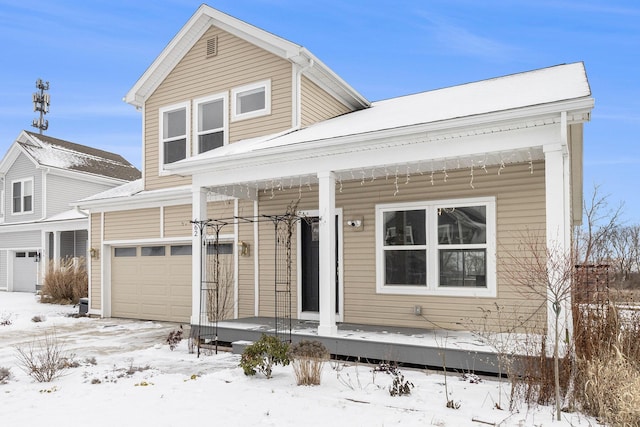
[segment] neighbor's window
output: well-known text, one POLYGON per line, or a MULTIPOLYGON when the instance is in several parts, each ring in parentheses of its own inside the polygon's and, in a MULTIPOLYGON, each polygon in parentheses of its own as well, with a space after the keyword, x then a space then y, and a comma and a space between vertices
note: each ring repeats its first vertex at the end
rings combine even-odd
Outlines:
POLYGON ((227 138, 227 93, 194 100, 194 104, 196 111, 194 118, 194 128, 196 135, 197 153, 201 153, 218 148, 226 144, 227 138))
POLYGON ((382 293, 495 296, 495 239, 495 198, 477 198, 445 201, 380 205, 376 206, 377 230, 377 290, 382 293))
POLYGON ((270 80, 266 80, 259 82, 232 89, 231 95, 232 97, 232 120, 239 120, 271 114, 271 91, 270 80))
POLYGON ((21 180, 12 182, 12 212, 15 214, 33 213, 33 179, 29 179, 21 180))
POLYGON ((188 130, 187 121, 189 114, 189 106, 187 102, 180 104, 160 109, 160 156, 162 164, 169 164, 186 158, 188 151, 188 130))

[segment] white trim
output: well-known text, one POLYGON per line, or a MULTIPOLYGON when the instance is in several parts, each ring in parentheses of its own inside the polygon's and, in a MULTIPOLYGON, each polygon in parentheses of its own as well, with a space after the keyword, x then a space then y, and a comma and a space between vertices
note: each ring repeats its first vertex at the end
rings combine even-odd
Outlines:
MULTIPOLYGON (((253 226, 253 246, 254 266, 254 316, 259 316, 260 300, 260 280, 259 257, 259 221, 254 221, 253 226)), ((257 199, 253 204, 254 217, 257 218, 259 215, 259 205, 257 199)))
MULTIPOLYGON (((335 213, 338 218, 338 226, 337 230, 338 254, 339 259, 337 260, 338 268, 338 311, 335 316, 336 322, 344 322, 344 292, 343 269, 344 260, 343 251, 343 212, 342 208, 336 208, 335 213)), ((298 222, 296 239, 297 243, 296 250, 297 254, 296 261, 296 277, 297 287, 296 291, 297 299, 296 305, 298 319, 319 321, 319 312, 302 312, 302 262, 301 229, 301 223, 298 222)), ((319 217, 321 211, 317 210, 307 210, 299 211, 297 214, 309 217, 319 217)))
POLYGON ((193 140, 191 146, 194 151, 190 154, 194 156, 200 153, 199 136, 221 131, 223 132, 223 146, 228 144, 229 136, 228 92, 221 92, 216 94, 210 95, 205 97, 197 98, 192 101, 194 114, 192 118, 193 140), (199 129, 199 119, 200 105, 212 102, 218 100, 222 100, 223 104, 223 124, 222 128, 212 129, 200 132, 199 129))
POLYGON ((164 143, 178 140, 185 139, 185 158, 189 158, 191 150, 190 137, 190 127, 191 104, 188 100, 183 102, 174 104, 159 108, 158 112, 159 116, 158 123, 158 129, 159 175, 161 176, 169 174, 165 169, 166 164, 164 162, 164 143), (169 113, 185 109, 185 134, 176 137, 164 138, 164 117, 165 113, 169 113))
POLYGON ((271 113, 271 80, 267 79, 238 87, 232 88, 231 91, 231 121, 233 122, 272 114, 271 113), (238 97, 244 93, 256 91, 264 87, 265 107, 262 109, 256 110, 244 113, 237 112, 238 105, 238 97))
MULTIPOLYGON (((234 319, 238 318, 239 306, 239 259, 240 257, 238 252, 239 244, 239 225, 238 221, 234 221, 233 227, 234 229, 234 234, 233 244, 234 252, 233 251, 234 268, 234 319)), ((234 217, 237 218, 239 217, 239 208, 238 199, 234 199, 234 217)))
MULTIPOLYGON (((375 206, 376 260, 376 294, 455 296, 460 297, 497 297, 496 262, 496 197, 478 197, 476 198, 467 198, 385 204, 379 204, 375 206), (459 206, 486 206, 486 288, 458 287, 439 287, 439 272, 438 251, 440 247, 437 242, 437 208, 449 208, 459 206), (384 253, 384 243, 383 213, 389 211, 406 210, 409 209, 425 209, 425 217, 426 245, 415 248, 426 250, 427 266, 426 286, 409 286, 395 285, 385 286, 384 281, 385 274, 384 253)), ((459 248, 459 245, 451 245, 451 249, 459 248)))
POLYGON ((160 214, 159 223, 160 228, 159 230, 159 234, 160 238, 164 238, 164 213, 164 206, 161 205, 159 208, 159 216, 160 214))

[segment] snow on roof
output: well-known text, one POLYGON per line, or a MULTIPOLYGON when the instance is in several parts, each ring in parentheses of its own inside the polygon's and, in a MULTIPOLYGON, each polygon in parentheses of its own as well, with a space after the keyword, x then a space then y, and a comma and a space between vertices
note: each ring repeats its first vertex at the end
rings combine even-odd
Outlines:
POLYGON ((349 113, 282 135, 243 141, 225 146, 198 156, 199 159, 214 158, 306 142, 374 132, 404 127, 521 108, 586 97, 591 93, 583 63, 566 64, 430 91, 373 102, 370 108, 349 113))
POLYGON ((116 198, 127 197, 134 195, 144 190, 143 181, 140 177, 140 179, 135 180, 90 196, 79 201, 83 202, 100 200, 116 198))
POLYGON ((119 155, 59 139, 26 131, 24 132, 28 137, 28 141, 17 141, 20 145, 38 164, 54 168, 84 172, 127 181, 139 178, 141 175, 140 171, 119 155))
POLYGON ((47 218, 43 221, 49 222, 62 221, 82 219, 86 219, 88 216, 86 212, 80 210, 74 209, 69 210, 65 211, 47 218))

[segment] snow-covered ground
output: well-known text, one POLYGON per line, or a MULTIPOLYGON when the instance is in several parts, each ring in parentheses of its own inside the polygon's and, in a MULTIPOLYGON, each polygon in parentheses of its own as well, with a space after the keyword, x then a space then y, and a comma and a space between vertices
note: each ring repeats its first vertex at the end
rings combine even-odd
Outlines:
POLYGON ((291 366, 275 368, 273 379, 267 379, 262 376, 246 377, 239 365, 239 356, 229 353, 195 355, 189 353, 186 338, 172 352, 164 340, 176 326, 168 323, 69 317, 79 309, 69 306, 40 304, 32 294, 0 292, 0 325, 0 347, 0 370, 9 369, 10 377, 0 388, 0 425, 4 427, 23 426, 57 427, 77 425, 102 426, 185 426, 193 424, 235 426, 487 426, 596 426, 595 420, 577 413, 563 414, 563 421, 555 423, 551 407, 528 407, 522 403, 515 412, 496 409, 496 404, 508 409, 509 384, 484 377, 479 384, 463 380, 460 374, 447 374, 448 397, 445 393, 445 377, 438 372, 402 369, 402 373, 414 386, 409 396, 392 397, 388 392, 393 377, 385 372, 374 372, 372 366, 331 362, 325 364, 320 386, 297 386, 291 366), (71 359, 80 366, 67 369, 63 376, 49 383, 38 383, 23 371, 15 348, 27 349, 46 334, 55 337, 71 359), (446 408, 447 400, 455 401, 459 409, 446 408), (34 315, 40 317, 41 322, 33 322, 34 315))

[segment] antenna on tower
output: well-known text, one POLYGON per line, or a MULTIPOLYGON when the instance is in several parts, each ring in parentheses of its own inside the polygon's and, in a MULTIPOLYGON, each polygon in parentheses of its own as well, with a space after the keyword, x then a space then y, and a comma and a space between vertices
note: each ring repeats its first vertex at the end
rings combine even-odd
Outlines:
POLYGON ((49 90, 49 82, 44 82, 39 78, 36 82, 36 88, 40 91, 33 93, 33 98, 34 112, 39 112, 39 118, 34 119, 32 123, 32 127, 38 128, 41 134, 48 129, 48 120, 44 120, 44 115, 49 112, 50 100, 50 95, 44 92, 49 90))

